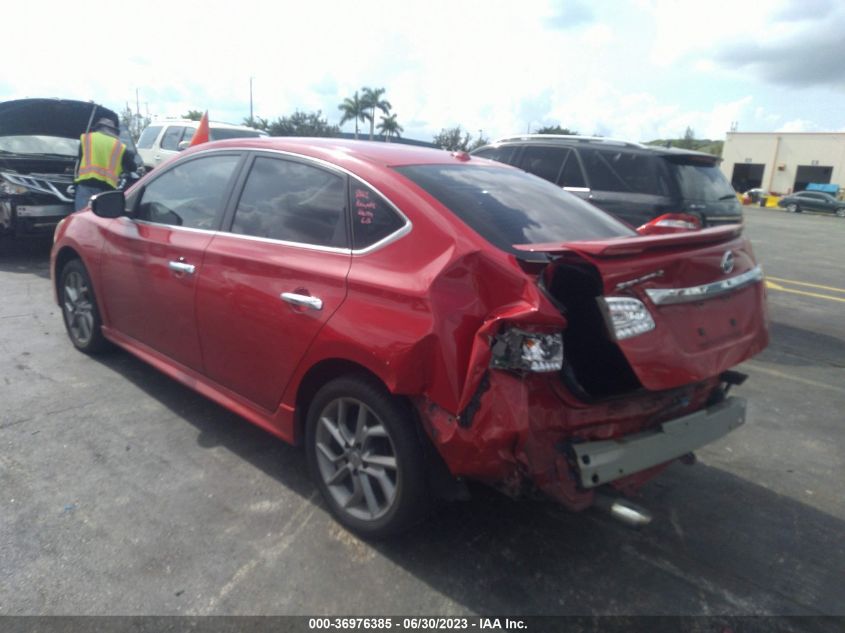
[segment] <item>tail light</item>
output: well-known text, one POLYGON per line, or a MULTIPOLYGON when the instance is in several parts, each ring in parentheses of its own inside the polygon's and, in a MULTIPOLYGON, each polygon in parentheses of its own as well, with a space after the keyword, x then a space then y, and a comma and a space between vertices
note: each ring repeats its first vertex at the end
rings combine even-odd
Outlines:
POLYGON ((694 215, 681 213, 669 213, 660 216, 641 226, 635 230, 641 235, 651 235, 677 233, 693 230, 698 230, 702 228, 701 219, 694 215))
POLYGON ((498 335, 493 341, 491 364, 492 368, 522 371, 541 372, 552 372, 561 370, 563 365, 563 338, 560 332, 546 334, 525 332, 516 328, 508 328, 498 335))
POLYGON ((629 297, 599 297, 598 300, 610 332, 616 341, 634 337, 655 329, 655 323, 645 304, 637 299, 629 297))

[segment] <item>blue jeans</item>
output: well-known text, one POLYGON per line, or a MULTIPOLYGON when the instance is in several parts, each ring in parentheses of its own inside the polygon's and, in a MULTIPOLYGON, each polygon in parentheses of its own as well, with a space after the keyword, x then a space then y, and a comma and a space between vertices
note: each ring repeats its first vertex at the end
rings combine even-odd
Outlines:
POLYGON ((89 203, 91 197, 104 191, 102 188, 87 185, 84 183, 76 183, 75 202, 74 210, 77 211, 86 207, 89 203))

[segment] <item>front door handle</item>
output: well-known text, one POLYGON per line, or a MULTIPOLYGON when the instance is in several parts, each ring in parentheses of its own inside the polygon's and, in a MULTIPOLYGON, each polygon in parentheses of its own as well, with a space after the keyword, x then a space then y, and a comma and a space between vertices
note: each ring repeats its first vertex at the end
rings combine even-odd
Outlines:
POLYGON ((171 271, 183 273, 191 275, 195 273, 196 267, 192 264, 186 263, 183 261, 169 261, 168 266, 171 271))
POLYGON ((323 304, 322 300, 316 297, 294 293, 285 292, 280 295, 281 299, 291 304, 310 308, 317 311, 322 310, 323 304))

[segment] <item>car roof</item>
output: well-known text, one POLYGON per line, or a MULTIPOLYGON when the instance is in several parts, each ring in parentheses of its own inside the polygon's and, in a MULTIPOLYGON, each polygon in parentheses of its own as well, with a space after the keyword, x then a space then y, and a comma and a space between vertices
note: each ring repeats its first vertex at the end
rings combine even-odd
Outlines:
POLYGON ((472 158, 464 152, 449 152, 445 150, 393 143, 333 138, 287 137, 262 137, 229 139, 201 144, 185 150, 185 154, 217 149, 245 149, 279 151, 301 155, 325 161, 352 170, 356 164, 365 163, 376 166, 385 167, 431 164, 482 164, 486 166, 503 167, 503 164, 481 158, 472 158))
POLYGON ((596 147, 615 148, 621 148, 667 156, 697 156, 709 158, 718 162, 719 157, 703 152, 683 148, 648 145, 640 143, 605 137, 570 135, 542 134, 525 134, 505 137, 483 147, 495 147, 508 144, 529 145, 591 145, 596 147))

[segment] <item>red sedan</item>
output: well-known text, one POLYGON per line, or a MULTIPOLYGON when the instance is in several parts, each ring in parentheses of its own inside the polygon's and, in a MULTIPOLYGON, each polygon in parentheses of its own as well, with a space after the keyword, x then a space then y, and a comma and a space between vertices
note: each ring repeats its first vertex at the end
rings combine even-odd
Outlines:
POLYGON ((646 514, 621 502, 671 462, 744 423, 745 402, 726 393, 744 377, 729 369, 763 349, 768 341, 763 276, 739 225, 676 234, 642 236, 599 210, 539 178, 488 160, 398 144, 272 138, 223 141, 196 146, 150 174, 129 191, 103 193, 57 228, 51 261, 55 290, 72 344, 85 353, 99 352, 112 342, 282 439, 304 445, 314 478, 335 518, 359 534, 376 537, 394 533, 422 519, 436 495, 453 494, 465 478, 485 482, 513 494, 536 488, 576 511, 602 500, 628 519, 643 520, 646 514))

